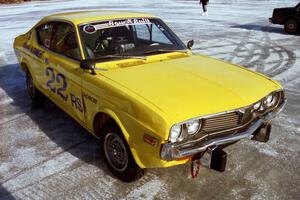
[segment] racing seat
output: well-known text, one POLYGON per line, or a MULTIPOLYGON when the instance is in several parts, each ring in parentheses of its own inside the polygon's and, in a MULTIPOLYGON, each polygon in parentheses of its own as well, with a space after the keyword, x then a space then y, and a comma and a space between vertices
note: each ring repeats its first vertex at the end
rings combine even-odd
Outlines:
POLYGON ((122 45, 126 47, 126 45, 130 44, 134 46, 133 40, 133 36, 131 34, 129 29, 124 26, 120 26, 122 27, 115 27, 104 31, 101 36, 102 43, 101 43, 105 50, 108 52, 116 53, 120 47, 122 45))

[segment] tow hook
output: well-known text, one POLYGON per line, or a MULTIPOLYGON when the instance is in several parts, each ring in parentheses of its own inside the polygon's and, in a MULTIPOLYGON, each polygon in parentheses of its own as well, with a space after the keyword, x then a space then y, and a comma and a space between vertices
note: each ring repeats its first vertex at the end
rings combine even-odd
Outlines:
POLYGON ((196 178, 199 173, 201 166, 211 169, 221 172, 225 171, 227 160, 227 153, 224 151, 219 147, 215 147, 213 148, 209 148, 202 156, 196 155, 193 158, 191 164, 191 174, 192 178, 196 178))
POLYGON ((266 143, 266 141, 267 143, 270 137, 271 128, 271 124, 267 124, 269 123, 263 125, 259 128, 253 133, 253 137, 250 139, 257 141, 266 143))
POLYGON ((193 179, 197 177, 201 168, 201 164, 199 159, 194 159, 196 160, 192 160, 191 163, 191 175, 193 179))

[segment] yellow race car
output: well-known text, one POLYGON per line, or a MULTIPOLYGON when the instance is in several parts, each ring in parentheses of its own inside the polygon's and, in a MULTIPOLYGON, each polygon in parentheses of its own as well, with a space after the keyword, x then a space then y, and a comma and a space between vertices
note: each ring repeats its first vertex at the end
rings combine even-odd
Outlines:
POLYGON ((283 107, 285 103, 284 93, 281 85, 265 76, 245 68, 201 55, 194 55, 191 50, 194 41, 184 44, 160 18, 149 14, 118 11, 97 11, 93 10, 56 14, 45 17, 26 33, 17 37, 14 42, 15 53, 22 69, 26 75, 27 90, 34 103, 41 103, 46 96, 101 141, 105 159, 114 175, 126 182, 137 180, 143 176, 146 168, 168 167, 191 162, 194 176, 199 164, 223 172, 226 165, 226 155, 223 148, 244 138, 249 138, 264 142, 268 141, 270 133, 270 121, 283 107))

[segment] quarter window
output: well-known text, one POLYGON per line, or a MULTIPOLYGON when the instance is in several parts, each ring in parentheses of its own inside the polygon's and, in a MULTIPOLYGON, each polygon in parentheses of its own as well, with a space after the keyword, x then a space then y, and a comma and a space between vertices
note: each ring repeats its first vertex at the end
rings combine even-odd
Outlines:
POLYGON ((46 24, 42 26, 37 29, 38 39, 39 44, 49 49, 51 44, 51 38, 53 31, 53 24, 51 23, 47 23, 49 24, 46 24))

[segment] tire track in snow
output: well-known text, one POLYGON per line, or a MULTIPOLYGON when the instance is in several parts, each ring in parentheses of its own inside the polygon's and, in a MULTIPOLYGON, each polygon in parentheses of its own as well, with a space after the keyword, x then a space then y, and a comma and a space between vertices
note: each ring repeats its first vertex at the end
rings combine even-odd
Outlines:
MULTIPOLYGON (((282 45, 280 45, 275 41, 271 41, 268 31, 272 27, 269 27, 262 29, 260 34, 257 30, 249 31, 243 34, 242 39, 237 41, 234 37, 229 37, 223 39, 222 45, 214 41, 210 41, 204 42, 200 48, 195 48, 194 50, 199 52, 204 51, 208 51, 213 50, 214 53, 209 54, 209 55, 221 58, 229 62, 232 62, 255 70, 259 72, 267 75, 273 77, 277 76, 285 72, 294 67, 296 60, 296 55, 293 51, 289 50, 282 45)), ((219 38, 214 39, 219 41, 219 38)))

